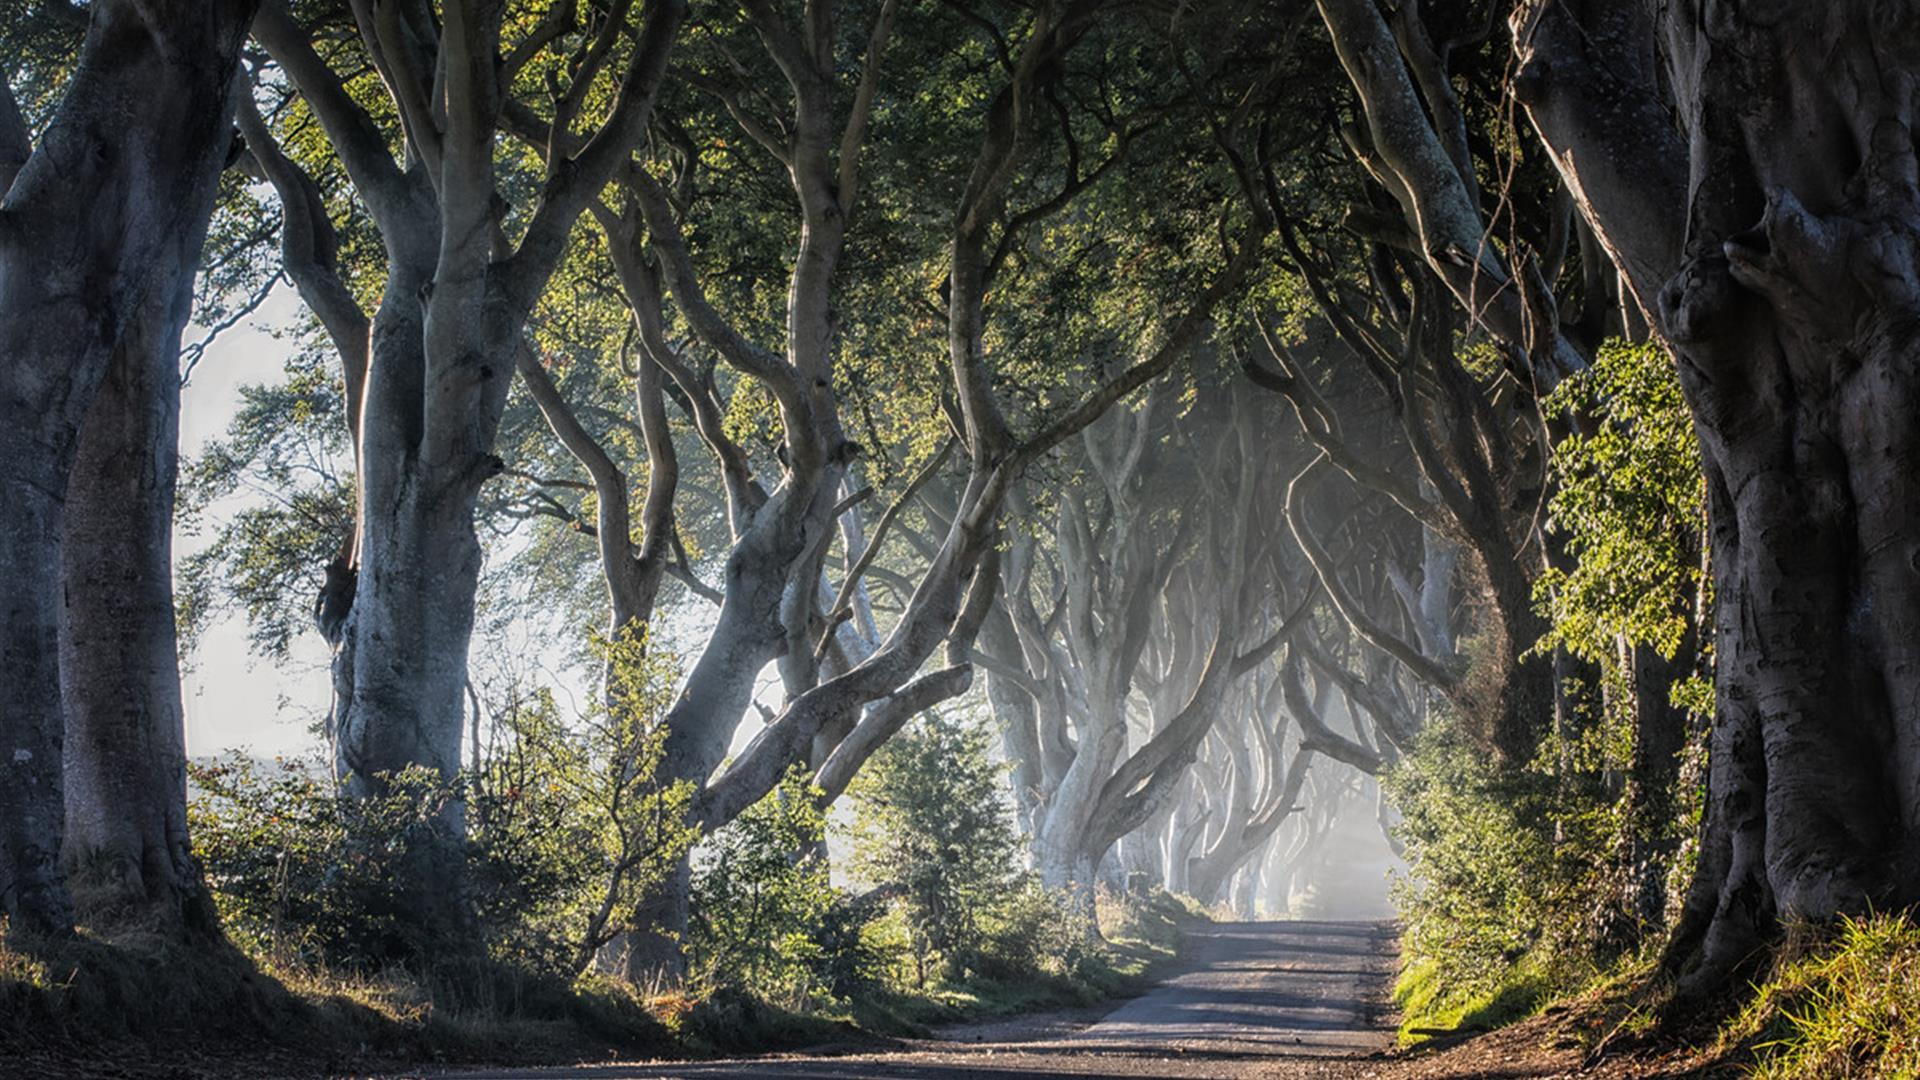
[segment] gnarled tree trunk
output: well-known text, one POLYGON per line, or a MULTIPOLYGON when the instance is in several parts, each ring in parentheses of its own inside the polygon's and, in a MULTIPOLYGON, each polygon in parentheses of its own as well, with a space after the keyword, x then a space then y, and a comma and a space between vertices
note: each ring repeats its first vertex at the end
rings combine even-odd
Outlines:
POLYGON ((1697 875, 1670 954, 1692 989, 1710 989, 1751 958, 1785 918, 1815 918, 1920 900, 1920 515, 1915 501, 1920 453, 1920 190, 1912 121, 1920 63, 1920 12, 1905 4, 1754 5, 1697 0, 1664 6, 1541 3, 1516 14, 1521 95, 1591 223, 1674 351, 1703 448, 1715 588, 1717 710, 1711 737, 1708 813, 1697 875))
MULTIPOLYGON (((0 712, 0 904, 15 931, 65 933, 74 911, 57 862, 64 843, 63 749, 65 721, 59 668, 65 503, 82 426, 110 367, 140 364, 151 350, 175 347, 184 313, 179 296, 191 281, 229 141, 230 94, 237 54, 255 6, 247 0, 205 2, 101 0, 93 5, 81 59, 49 128, 11 181, 0 209, 0 500, 0 574, 8 583, 0 602, 0 666, 7 670, 8 692, 0 712)), ((28 143, 9 94, 0 122, 11 145, 28 143)), ((178 723, 150 714, 142 724, 178 723)))

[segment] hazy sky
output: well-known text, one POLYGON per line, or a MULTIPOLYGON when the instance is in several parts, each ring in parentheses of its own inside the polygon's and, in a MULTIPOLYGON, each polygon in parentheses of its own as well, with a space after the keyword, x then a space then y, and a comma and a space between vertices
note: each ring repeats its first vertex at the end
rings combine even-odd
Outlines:
MULTIPOLYGON (((243 621, 230 617, 209 628, 183 674, 188 752, 197 756, 242 747, 262 755, 286 754, 317 747, 320 743, 307 729, 312 718, 324 713, 327 697, 326 648, 316 635, 305 635, 295 643, 293 661, 280 667, 249 654, 243 621)), ((241 385, 279 380, 290 350, 288 341, 274 338, 265 328, 294 326, 300 318, 300 305, 292 289, 282 284, 253 317, 225 334, 203 356, 182 395, 181 448, 184 459, 198 454, 208 439, 222 435, 238 406, 241 385)), ((176 560, 205 545, 206 538, 175 534, 176 560)), ((198 340, 199 328, 189 328, 187 341, 198 340)))

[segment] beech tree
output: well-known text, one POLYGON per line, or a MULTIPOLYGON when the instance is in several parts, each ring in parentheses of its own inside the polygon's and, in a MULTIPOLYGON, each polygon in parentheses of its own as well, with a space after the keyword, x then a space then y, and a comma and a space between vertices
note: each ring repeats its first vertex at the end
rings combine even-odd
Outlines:
POLYGON ((89 8, 84 44, 58 108, 35 139, 6 86, 0 90, 0 369, 6 445, 0 455, 7 513, 0 534, 0 562, 9 583, 0 612, 0 649, 11 687, 0 721, 6 771, 0 792, 0 902, 17 932, 66 933, 74 911, 58 865, 65 838, 63 658, 79 681, 124 668, 109 688, 81 687, 73 714, 76 844, 112 859, 130 890, 178 911, 195 880, 184 837, 184 766, 169 601, 154 602, 169 583, 165 543, 171 501, 156 497, 171 485, 171 434, 179 339, 190 306, 193 277, 231 135, 229 116, 237 56, 255 5, 249 2, 141 3, 101 0, 89 8), (128 523, 111 501, 130 487, 144 510, 128 523))
POLYGON ((1916 900, 1920 714, 1913 703, 1916 522, 1912 510, 1915 256, 1920 204, 1912 117, 1920 17, 1908 6, 1847 2, 1800 8, 1703 2, 1668 4, 1527 3, 1515 12, 1516 91, 1595 233, 1673 353, 1699 438, 1707 481, 1716 620, 1715 695, 1707 817, 1697 873, 1668 956, 1692 990, 1716 988, 1786 921, 1906 905, 1916 900))
MULTIPOLYGON (((587 29, 571 4, 507 33, 505 4, 351 4, 344 24, 358 39, 349 59, 323 56, 314 33, 275 0, 263 10, 253 34, 317 121, 378 232, 385 262, 378 308, 367 316, 319 258, 308 257, 293 280, 329 331, 342 360, 356 451, 356 523, 351 544, 331 567, 318 610, 334 654, 334 702, 328 725, 339 774, 350 792, 378 793, 389 775, 420 766, 450 781, 460 767, 468 657, 481 556, 473 519, 481 487, 503 468, 493 445, 530 314, 564 253, 577 219, 626 161, 644 133, 683 11, 677 0, 650 1, 633 31, 629 3, 616 3, 587 29), (518 79, 570 35, 580 47, 565 66, 566 80, 543 119, 553 146, 532 207, 510 220, 500 191, 498 145, 518 79), (399 121, 401 154, 334 64, 371 63, 399 121), (585 137, 575 132, 588 101, 604 93, 611 101, 585 137)), ((434 836, 424 838, 411 868, 413 919, 430 935, 460 934, 459 802, 434 836)), ((319 208, 278 152, 263 145, 255 159, 280 196, 292 243, 313 253, 319 208)))
POLYGON ((1314 750, 1300 745, 1290 756, 1286 752, 1287 713, 1281 709, 1276 679, 1268 678, 1263 686, 1242 689, 1242 711, 1234 723, 1220 724, 1218 745, 1224 745, 1230 783, 1212 789, 1227 804, 1210 843, 1190 857, 1186 870, 1188 894, 1206 904, 1219 899, 1230 879, 1264 849, 1292 815, 1300 809, 1299 799, 1314 758, 1314 750))
MULTIPOLYGON (((779 406, 785 458, 782 479, 730 552, 720 619, 668 719, 667 763, 672 775, 702 783, 692 816, 703 829, 718 827, 773 790, 791 763, 807 758, 823 730, 847 732, 819 767, 820 786, 838 791, 863 761, 916 712, 967 689, 973 674, 968 654, 997 582, 993 555, 1002 507, 1014 482, 1054 447, 1075 436, 1121 399, 1167 372, 1209 331, 1211 312, 1247 278, 1266 232, 1264 216, 1237 219, 1249 188, 1235 174, 1219 249, 1209 251, 1196 284, 1156 339, 1120 369, 1068 384, 1060 404, 1019 432, 997 379, 986 297, 1027 229, 1068 205, 1107 170, 1083 165, 1070 116, 1063 118, 1067 177, 1023 207, 1014 182, 1034 167, 1049 91, 1078 44, 1095 30, 1100 4, 1078 4, 1017 14, 986 102, 958 206, 947 221, 944 370, 946 413, 967 466, 947 528, 894 622, 871 653, 843 673, 822 679, 821 647, 842 618, 813 606, 827 528, 835 518, 839 484, 850 458, 826 354, 793 351, 827 348, 821 313, 802 309, 830 264, 812 262, 804 243, 789 296, 788 358, 774 355, 711 321, 663 190, 641 178, 636 193, 660 258, 667 290, 702 340, 743 373, 767 384, 779 406), (734 728, 748 704, 753 678, 783 648, 784 707, 718 776, 734 728), (948 645, 946 666, 921 671, 943 642, 948 645), (809 559, 795 578, 792 559, 809 559)), ((753 20, 790 84, 802 115, 829 53, 818 21, 800 35, 765 12, 753 20)), ((658 944, 637 947, 635 963, 644 970, 678 967, 676 938, 686 919, 685 891, 661 897, 658 944)), ((818 184, 828 142, 802 124, 790 144, 795 187, 818 184)), ((801 235, 836 240, 851 184, 839 184, 833 197, 799 191, 803 211, 833 215, 801 235)), ((1217 139, 1229 148, 1243 137, 1230 116, 1217 139)))
POLYGON ((1252 507, 1271 471, 1255 449, 1255 405, 1233 391, 1204 393, 1194 416, 1171 423, 1172 387, 1161 385, 1131 413, 1112 413, 1083 433, 1080 459, 1094 484, 1071 486, 1058 496, 1055 548, 1041 574, 1035 542, 1016 540, 1008 559, 1006 607, 1014 638, 987 647, 1016 645, 1018 652, 982 653, 992 673, 1011 685, 996 700, 1012 707, 1006 722, 1023 730, 1011 747, 1036 756, 1015 766, 1036 788, 1024 796, 1031 820, 1035 867, 1050 888, 1076 887, 1085 898, 1112 844, 1156 817, 1165 808, 1242 680, 1272 657, 1308 605, 1265 598, 1277 580, 1269 541, 1249 533, 1252 507), (1144 713, 1146 733, 1133 733, 1134 713, 1144 713), (1212 434, 1173 435, 1188 424, 1212 434), (1201 493, 1185 501, 1169 495, 1183 490, 1201 493))

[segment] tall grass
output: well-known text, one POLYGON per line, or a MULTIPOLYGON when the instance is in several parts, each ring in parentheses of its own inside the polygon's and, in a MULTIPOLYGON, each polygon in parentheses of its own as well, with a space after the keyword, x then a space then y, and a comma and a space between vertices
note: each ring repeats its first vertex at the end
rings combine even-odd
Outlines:
POLYGON ((1807 928, 1796 929, 1770 977, 1756 986, 1754 998, 1721 1033, 1722 1053, 1752 1052, 1752 1076, 1769 1080, 1810 1077, 1833 1078, 1920 1077, 1920 929, 1909 912, 1843 919, 1836 930, 1823 933, 1807 928))

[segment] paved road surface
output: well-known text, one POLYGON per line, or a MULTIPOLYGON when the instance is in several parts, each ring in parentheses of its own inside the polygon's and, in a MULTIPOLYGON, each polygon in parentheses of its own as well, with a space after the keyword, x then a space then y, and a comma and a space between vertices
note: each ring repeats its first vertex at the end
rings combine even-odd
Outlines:
POLYGON ((1359 1060, 1390 1045, 1392 1030, 1383 1008, 1392 967, 1390 933, 1383 924, 1344 922, 1265 922, 1210 925, 1195 933, 1182 971, 1094 1021, 1014 1022, 948 1030, 941 1039, 912 1043, 905 1049, 830 1057, 792 1056, 719 1062, 642 1064, 461 1073, 458 1080, 647 1080, 682 1077, 709 1080, 991 1080, 1024 1076, 1146 1078, 1352 1077, 1366 1070, 1359 1060))

